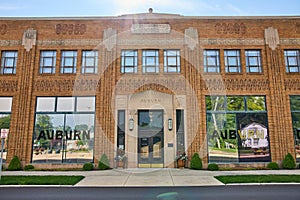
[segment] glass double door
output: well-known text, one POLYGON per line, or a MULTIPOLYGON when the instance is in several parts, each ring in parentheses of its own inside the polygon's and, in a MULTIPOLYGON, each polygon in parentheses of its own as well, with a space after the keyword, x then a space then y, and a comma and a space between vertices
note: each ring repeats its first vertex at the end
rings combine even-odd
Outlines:
POLYGON ((164 145, 164 140, 163 136, 164 134, 163 129, 164 131, 163 122, 163 110, 139 110, 138 113, 138 163, 139 167, 152 168, 150 167, 156 168, 163 167, 164 157, 163 149, 164 145))

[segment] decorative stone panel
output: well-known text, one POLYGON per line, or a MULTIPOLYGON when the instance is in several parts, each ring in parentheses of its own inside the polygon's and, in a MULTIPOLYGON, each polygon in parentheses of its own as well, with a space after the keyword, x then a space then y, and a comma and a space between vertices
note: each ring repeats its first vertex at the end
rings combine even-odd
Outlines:
MULTIPOLYGON (((38 40, 37 43, 40 46, 97 46, 102 43, 102 40, 98 39, 68 39, 64 40, 38 40)), ((1 42, 0 40, 0 44, 1 46, 1 42)))
POLYGON ((36 44, 37 31, 32 28, 31 28, 29 29, 28 29, 24 32, 23 37, 22 44, 26 50, 27 52, 31 50, 34 44, 35 46, 36 44))
POLYGON ((200 39, 200 44, 203 45, 264 45, 264 40, 262 39, 251 38, 245 39, 240 39, 230 38, 224 39, 213 38, 209 39, 200 39))
POLYGON ((166 34, 170 33, 171 29, 170 25, 168 24, 132 24, 131 29, 131 33, 136 34, 166 34))
POLYGON ((110 51, 116 46, 117 42, 117 31, 115 29, 109 28, 104 30, 104 34, 103 43, 108 51, 110 51))
POLYGON ((0 46, 18 46, 22 44, 22 41, 20 40, 0 40, 0 46))
POLYGON ((274 27, 270 27, 267 29, 265 29, 265 41, 268 46, 269 44, 269 47, 273 50, 275 50, 278 44, 280 44, 278 32, 278 30, 273 28, 274 27))
POLYGON ((300 45, 300 38, 282 38, 284 39, 280 39, 280 44, 285 45, 300 45))
POLYGON ((185 29, 185 44, 189 46, 188 47, 192 50, 196 49, 195 48, 199 43, 198 34, 198 30, 194 28, 193 28, 189 27, 191 28, 185 29))

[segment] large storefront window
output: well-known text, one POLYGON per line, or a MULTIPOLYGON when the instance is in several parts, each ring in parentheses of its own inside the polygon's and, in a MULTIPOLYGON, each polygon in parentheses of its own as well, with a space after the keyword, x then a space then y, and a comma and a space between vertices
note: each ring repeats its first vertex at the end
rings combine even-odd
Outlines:
MULTIPOLYGON (((0 131, 4 133, 9 133, 11 117, 12 98, 13 97, 0 97, 0 131)), ((6 160, 8 141, 8 134, 7 137, 5 140, 4 147, 3 156, 2 158, 4 164, 6 160)), ((1 146, 1 141, 0 144, 1 146)))
POLYGON ((208 154, 210 163, 224 163, 247 162, 270 162, 270 156, 269 141, 268 134, 267 115, 264 96, 207 96, 206 99, 207 125, 208 146, 209 150, 208 154))
POLYGON ((76 163, 93 162, 94 134, 95 108, 95 97, 37 97, 37 101, 35 119, 35 128, 33 136, 33 144, 32 163, 76 163))
POLYGON ((300 162, 300 96, 291 96, 290 98, 290 102, 292 115, 292 119, 294 134, 295 147, 296 157, 296 161, 299 162, 300 162))

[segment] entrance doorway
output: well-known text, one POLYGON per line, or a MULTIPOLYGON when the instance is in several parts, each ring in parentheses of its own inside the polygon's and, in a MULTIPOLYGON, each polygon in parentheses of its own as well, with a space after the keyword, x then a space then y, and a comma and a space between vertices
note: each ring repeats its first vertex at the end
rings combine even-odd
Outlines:
POLYGON ((164 153, 163 149, 164 145, 164 139, 163 114, 164 114, 163 110, 139 110, 138 113, 138 166, 141 168, 164 168, 164 153))

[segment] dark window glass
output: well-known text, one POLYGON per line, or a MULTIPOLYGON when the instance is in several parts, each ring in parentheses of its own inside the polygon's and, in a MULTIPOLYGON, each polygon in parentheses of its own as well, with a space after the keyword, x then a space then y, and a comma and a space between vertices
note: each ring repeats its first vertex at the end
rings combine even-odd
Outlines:
POLYGON ((118 124, 117 141, 117 145, 118 149, 125 150, 125 111, 123 110, 119 110, 118 113, 118 124))
POLYGON ((176 110, 176 132, 177 150, 177 155, 183 155, 181 154, 186 153, 185 150, 185 142, 184 125, 184 110, 176 110))

